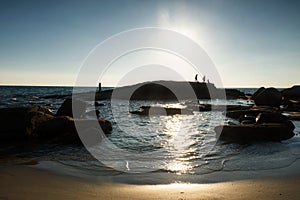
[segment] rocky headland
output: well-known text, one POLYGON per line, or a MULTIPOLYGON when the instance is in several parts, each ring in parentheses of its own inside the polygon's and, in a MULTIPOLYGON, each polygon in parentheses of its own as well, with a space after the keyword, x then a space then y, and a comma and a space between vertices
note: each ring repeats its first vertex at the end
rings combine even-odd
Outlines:
POLYGON ((225 99, 223 98, 231 99, 246 98, 244 93, 234 89, 224 89, 216 88, 214 84, 210 83, 198 82, 188 82, 166 81, 154 81, 150 82, 146 82, 133 85, 116 88, 113 90, 107 90, 96 93, 96 100, 100 100, 111 99, 113 94, 113 98, 120 99, 125 99, 136 100, 172 100, 195 99, 193 98, 202 99, 219 99, 217 98, 225 99), (129 97, 128 94, 132 94, 129 97))

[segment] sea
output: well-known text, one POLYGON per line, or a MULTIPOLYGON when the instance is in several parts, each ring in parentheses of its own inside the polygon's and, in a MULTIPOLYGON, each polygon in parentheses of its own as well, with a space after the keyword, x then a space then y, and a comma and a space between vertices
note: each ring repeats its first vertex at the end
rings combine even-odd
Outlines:
MULTIPOLYGON (((35 163, 31 167, 49 171, 54 173, 112 183, 147 184, 194 183, 211 183, 269 176, 283 176, 299 172, 300 144, 300 121, 293 121, 295 128, 295 136, 289 140, 278 142, 266 142, 251 144, 236 144, 219 141, 213 127, 234 121, 233 119, 226 118, 221 111, 201 112, 195 111, 188 115, 158 116, 143 116, 131 114, 127 111, 135 110, 144 105, 152 105, 184 108, 201 103, 215 104, 250 105, 254 102, 243 100, 201 100, 196 102, 186 101, 177 102, 167 101, 132 101, 128 104, 125 100, 105 101, 98 101, 102 105, 96 107, 92 101, 88 101, 88 112, 96 109, 100 111, 100 117, 110 120, 113 125, 113 131, 98 144, 92 148, 79 145, 62 145, 47 143, 38 144, 18 143, 0 145, 0 166, 6 166, 35 163)), ((0 86, 0 108, 37 105, 47 107, 55 113, 65 99, 55 97, 52 95, 72 95, 73 87, 19 86, 0 86)), ((76 88, 76 93, 94 92, 98 88, 76 88)), ((253 94, 258 88, 235 88, 247 94, 253 94)), ((113 88, 101 88, 105 90, 113 88)))

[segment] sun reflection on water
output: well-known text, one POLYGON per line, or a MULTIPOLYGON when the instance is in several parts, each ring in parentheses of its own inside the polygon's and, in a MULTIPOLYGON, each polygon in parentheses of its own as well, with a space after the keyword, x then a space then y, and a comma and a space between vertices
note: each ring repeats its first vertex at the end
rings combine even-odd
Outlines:
POLYGON ((165 147, 168 151, 171 158, 169 161, 165 166, 167 171, 173 172, 179 175, 187 173, 191 173, 191 171, 193 168, 192 164, 190 163, 188 158, 190 154, 195 150, 189 146, 192 144, 191 139, 188 133, 183 127, 184 123, 183 116, 181 115, 174 115, 172 116, 166 116, 166 121, 165 119, 163 133, 166 135, 170 136, 168 140, 164 145, 165 147))

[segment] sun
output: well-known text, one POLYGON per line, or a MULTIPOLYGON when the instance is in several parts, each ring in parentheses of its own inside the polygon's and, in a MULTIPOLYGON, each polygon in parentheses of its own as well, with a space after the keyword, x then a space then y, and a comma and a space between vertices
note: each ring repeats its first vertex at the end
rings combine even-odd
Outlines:
POLYGON ((173 14, 171 15, 169 10, 162 10, 158 16, 158 25, 159 27, 163 27, 177 32, 186 36, 195 41, 199 40, 198 39, 198 31, 196 27, 198 27, 196 25, 191 18, 186 15, 188 14, 182 15, 175 15, 173 14))
POLYGON ((173 26, 175 27, 171 28, 173 30, 188 37, 193 40, 197 40, 197 32, 192 28, 184 26, 173 26))

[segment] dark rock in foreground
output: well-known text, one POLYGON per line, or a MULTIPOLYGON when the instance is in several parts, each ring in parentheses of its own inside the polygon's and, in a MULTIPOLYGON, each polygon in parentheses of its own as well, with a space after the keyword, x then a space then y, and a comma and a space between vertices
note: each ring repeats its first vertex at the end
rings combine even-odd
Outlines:
POLYGON ((252 109, 246 111, 249 112, 249 111, 256 112, 260 112, 255 116, 253 112, 252 115, 244 115, 240 116, 240 124, 232 124, 222 125, 215 127, 215 132, 219 135, 219 139, 229 142, 246 143, 258 142, 263 141, 279 141, 288 139, 294 136, 293 131, 295 127, 288 117, 283 115, 279 112, 273 111, 271 107, 255 107, 252 109), (268 112, 262 112, 266 110, 268 112))
POLYGON ((50 115, 46 113, 38 111, 32 111, 27 113, 25 121, 26 125, 26 132, 29 138, 30 137, 34 137, 34 133, 35 129, 45 122, 54 119, 52 118, 56 118, 52 115, 50 115))
MULTIPOLYGON (((78 134, 75 126, 75 121, 73 118, 66 116, 60 116, 62 117, 57 117, 50 120, 42 124, 37 128, 35 130, 33 135, 38 139, 40 140, 44 140, 53 142, 58 143, 68 143, 72 144, 77 143, 81 143, 81 141, 78 134)), ((76 120, 76 121, 79 125, 80 126, 85 128, 83 129, 88 129, 92 128, 99 129, 98 125, 96 124, 94 120, 76 120)), ((104 133, 104 134, 108 134, 111 132, 112 128, 112 124, 108 121, 103 119, 99 119, 98 122, 100 126, 104 133)), ((89 137, 89 135, 84 135, 84 137, 89 137)))
POLYGON ((222 125, 215 127, 215 132, 220 135, 219 139, 225 141, 229 142, 246 143, 270 141, 280 141, 289 139, 294 136, 293 129, 294 131, 294 125, 289 121, 285 123, 275 123, 253 124, 249 124, 227 125, 222 125))
MULTIPOLYGON (((0 131, 0 142, 9 142, 29 140, 34 141, 53 142, 62 144, 66 143, 71 144, 80 144, 80 139, 77 132, 75 124, 80 126, 83 131, 87 134, 91 134, 91 131, 84 131, 87 130, 91 130, 91 128, 97 129, 101 128, 104 134, 109 134, 112 129, 112 124, 108 120, 102 119, 89 120, 79 119, 74 119, 68 116, 55 116, 49 109, 44 107, 35 106, 33 107, 28 107, 6 108, 0 109, 0 120, 1 124, 0 131)), ((85 135, 84 137, 90 137, 89 135, 85 135)))
POLYGON ((19 140, 26 139, 28 135, 27 134, 27 129, 30 131, 32 125, 27 126, 28 116, 29 118, 28 114, 34 112, 41 112, 50 117, 54 115, 53 114, 48 108, 38 106, 35 106, 31 107, 24 107, 4 108, 0 109, 0 136, 1 140, 19 140))

